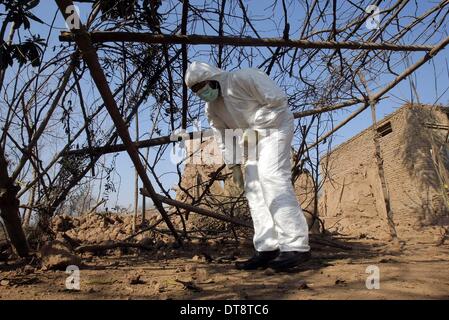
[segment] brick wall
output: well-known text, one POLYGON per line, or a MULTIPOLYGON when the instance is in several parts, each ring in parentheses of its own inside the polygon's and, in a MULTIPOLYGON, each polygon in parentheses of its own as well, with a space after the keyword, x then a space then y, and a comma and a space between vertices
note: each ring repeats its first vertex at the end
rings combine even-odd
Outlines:
MULTIPOLYGON (((425 106, 417 106, 405 105, 378 123, 380 127, 390 122, 392 132, 380 138, 381 148, 387 186, 390 194, 393 217, 399 236, 423 225, 437 223, 443 217, 447 216, 440 180, 432 158, 431 148, 438 150, 444 150, 445 131, 426 128, 426 123, 437 123, 441 125, 448 125, 447 116, 442 110, 425 106)), ((374 153, 373 132, 372 128, 368 128, 336 148, 328 155, 322 159, 322 170, 324 181, 323 194, 320 200, 320 214, 325 220, 328 227, 334 225, 335 229, 343 233, 381 238, 388 237, 385 207, 374 153)))

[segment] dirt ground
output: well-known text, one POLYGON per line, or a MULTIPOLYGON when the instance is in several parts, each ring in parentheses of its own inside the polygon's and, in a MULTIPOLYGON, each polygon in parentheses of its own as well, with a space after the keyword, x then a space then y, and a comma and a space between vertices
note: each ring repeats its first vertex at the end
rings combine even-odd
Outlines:
POLYGON ((275 273, 270 269, 251 272, 234 270, 234 260, 247 257, 251 252, 251 244, 209 244, 189 243, 182 250, 165 248, 161 250, 138 251, 132 254, 97 256, 84 254, 80 275, 80 290, 66 290, 65 285, 68 274, 64 271, 45 271, 20 264, 0 265, 0 299, 449 299, 449 245, 436 246, 432 243, 408 243, 401 248, 374 240, 366 239, 345 239, 345 244, 350 245, 353 250, 346 250, 314 244, 313 260, 298 269, 288 273, 275 273), (380 289, 366 289, 366 278, 371 275, 367 272, 367 266, 378 266, 380 273, 380 289))

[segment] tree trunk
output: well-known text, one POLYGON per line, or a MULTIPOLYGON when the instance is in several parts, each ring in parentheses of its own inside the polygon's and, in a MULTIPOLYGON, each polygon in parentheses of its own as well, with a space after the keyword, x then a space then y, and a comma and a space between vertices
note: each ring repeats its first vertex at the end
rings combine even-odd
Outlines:
POLYGON ((11 242, 20 257, 24 257, 28 256, 29 252, 28 246, 19 215, 19 201, 17 198, 17 194, 21 187, 16 186, 8 175, 7 168, 7 162, 4 156, 3 149, 0 149, 0 214, 4 222, 5 227, 11 242))

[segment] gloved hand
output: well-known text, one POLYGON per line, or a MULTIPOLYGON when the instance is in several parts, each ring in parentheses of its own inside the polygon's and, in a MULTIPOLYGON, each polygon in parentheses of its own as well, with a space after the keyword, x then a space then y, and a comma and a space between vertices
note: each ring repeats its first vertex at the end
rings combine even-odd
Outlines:
POLYGON ((242 169, 240 164, 235 164, 233 165, 228 165, 228 168, 233 171, 232 172, 233 181, 242 191, 244 188, 244 181, 242 169))

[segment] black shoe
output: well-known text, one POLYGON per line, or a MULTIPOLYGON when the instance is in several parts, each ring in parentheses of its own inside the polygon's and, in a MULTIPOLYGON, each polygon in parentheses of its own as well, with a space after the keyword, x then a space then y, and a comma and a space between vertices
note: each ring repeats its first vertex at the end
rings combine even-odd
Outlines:
POLYGON ((273 251, 256 251, 255 255, 248 260, 241 262, 236 262, 235 266, 236 266, 237 269, 242 270, 255 270, 259 268, 266 268, 269 262, 274 259, 279 255, 279 250, 275 250, 273 251))
POLYGON ((292 251, 280 252, 279 256, 268 263, 268 267, 278 271, 287 269, 295 267, 307 261, 312 257, 310 251, 306 252, 292 251))

